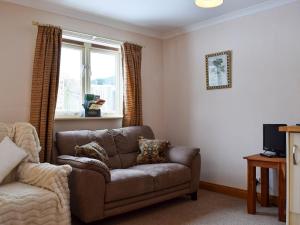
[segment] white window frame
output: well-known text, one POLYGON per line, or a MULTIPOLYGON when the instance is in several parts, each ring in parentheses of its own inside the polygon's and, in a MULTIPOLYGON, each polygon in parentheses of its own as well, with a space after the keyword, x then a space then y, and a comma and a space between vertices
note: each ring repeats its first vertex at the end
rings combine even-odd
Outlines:
MULTIPOLYGON (((92 43, 88 42, 82 42, 82 44, 76 44, 76 40, 73 44, 72 40, 64 39, 62 43, 62 47, 65 46, 78 48, 82 48, 82 65, 81 78, 82 88, 81 86, 82 94, 82 102, 83 104, 85 94, 90 92, 91 82, 91 62, 90 58, 91 54, 91 51, 101 52, 103 54, 114 54, 117 58, 116 69, 117 73, 116 80, 116 90, 115 103, 116 113, 103 113, 101 110, 101 117, 98 119, 113 118, 123 118, 123 87, 121 54, 121 50, 113 50, 108 46, 103 45, 103 48, 101 48, 101 45, 96 47, 92 43)), ((55 112, 55 119, 79 119, 77 118, 84 119, 94 119, 97 117, 93 118, 72 114, 64 114, 55 112)))

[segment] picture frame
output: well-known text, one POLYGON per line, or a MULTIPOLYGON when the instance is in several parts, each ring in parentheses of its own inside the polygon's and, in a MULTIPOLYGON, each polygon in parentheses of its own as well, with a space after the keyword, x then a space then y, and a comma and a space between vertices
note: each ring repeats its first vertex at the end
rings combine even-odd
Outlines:
POLYGON ((217 89, 230 88, 232 87, 232 54, 231 50, 226 50, 228 51, 225 51, 209 54, 205 56, 206 66, 206 84, 207 90, 217 89))

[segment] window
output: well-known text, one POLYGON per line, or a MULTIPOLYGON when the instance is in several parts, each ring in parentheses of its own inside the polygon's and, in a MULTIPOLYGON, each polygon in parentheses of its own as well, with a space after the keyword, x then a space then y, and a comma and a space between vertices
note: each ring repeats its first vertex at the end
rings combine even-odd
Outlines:
POLYGON ((84 110, 82 106, 85 94, 94 94, 99 96, 106 101, 101 108, 101 112, 102 116, 118 116, 122 115, 122 91, 120 46, 116 46, 112 47, 101 44, 97 44, 89 42, 84 42, 75 40, 63 39, 61 54, 60 76, 56 110, 56 117, 65 117, 84 116, 84 110))

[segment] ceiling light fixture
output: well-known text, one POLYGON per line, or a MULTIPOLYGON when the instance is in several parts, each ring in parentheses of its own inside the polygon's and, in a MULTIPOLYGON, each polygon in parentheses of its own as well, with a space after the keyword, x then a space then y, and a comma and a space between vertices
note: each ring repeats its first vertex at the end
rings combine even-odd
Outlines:
POLYGON ((211 8, 219 6, 223 4, 223 0, 195 0, 195 4, 199 7, 204 8, 211 8))

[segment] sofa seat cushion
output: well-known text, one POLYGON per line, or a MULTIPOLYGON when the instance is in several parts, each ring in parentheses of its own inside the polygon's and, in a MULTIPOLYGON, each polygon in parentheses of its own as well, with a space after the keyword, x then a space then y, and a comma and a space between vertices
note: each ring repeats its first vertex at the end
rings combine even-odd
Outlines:
POLYGON ((105 202, 110 202, 114 201, 128 198, 140 195, 154 191, 154 186, 153 177, 141 170, 123 169, 115 169, 111 171, 111 182, 107 183, 106 188, 105 202))
POLYGON ((57 216, 60 209, 60 203, 59 199, 55 193, 42 188, 18 182, 14 182, 9 184, 3 185, 0 186, 0 224, 62 224, 63 221, 59 221, 60 217, 57 216))
POLYGON ((181 164, 175 163, 161 163, 159 164, 147 164, 134 166, 129 168, 129 169, 139 171, 141 171, 153 177, 154 181, 154 189, 155 191, 164 189, 185 183, 190 181, 191 179, 191 172, 189 168, 181 164))

